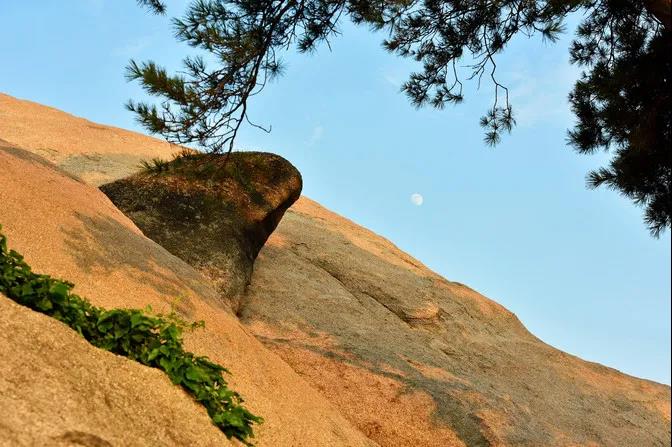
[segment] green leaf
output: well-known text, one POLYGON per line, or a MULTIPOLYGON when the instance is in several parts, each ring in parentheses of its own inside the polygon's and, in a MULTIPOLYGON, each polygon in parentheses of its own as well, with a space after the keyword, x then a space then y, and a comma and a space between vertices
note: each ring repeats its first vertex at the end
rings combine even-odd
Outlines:
POLYGON ((147 357, 148 360, 153 360, 159 355, 160 351, 159 349, 153 349, 149 354, 147 357))
POLYGON ((57 282, 50 287, 50 293, 56 297, 58 298, 62 298, 64 300, 67 296, 69 289, 68 285, 62 282, 57 282))
POLYGON ((131 315, 130 319, 131 323, 131 327, 135 327, 139 325, 147 320, 147 318, 139 312, 136 312, 131 315))
POLYGON ((34 291, 32 286, 30 283, 26 283, 22 285, 20 294, 21 293, 23 295, 29 295, 33 293, 34 291))
POLYGON ((50 310, 54 307, 53 306, 52 302, 46 297, 42 299, 37 303, 37 308, 42 311, 45 312, 50 310))
POLYGON ((185 374, 186 377, 190 380, 197 382, 205 382, 209 378, 207 374, 206 374, 200 369, 193 366, 192 366, 187 369, 187 370, 185 374))

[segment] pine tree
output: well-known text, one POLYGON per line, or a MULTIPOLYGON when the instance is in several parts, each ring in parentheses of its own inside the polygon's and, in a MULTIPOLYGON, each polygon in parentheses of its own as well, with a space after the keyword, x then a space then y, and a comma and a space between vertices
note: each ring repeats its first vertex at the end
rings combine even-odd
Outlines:
MULTIPOLYGON (((185 72, 174 76, 153 62, 129 62, 127 79, 139 81, 147 92, 162 99, 160 105, 129 101, 128 107, 148 130, 180 144, 197 144, 213 152, 231 151, 240 126, 244 123, 259 127, 248 120, 248 99, 261 91, 269 80, 283 72, 279 53, 292 47, 303 53, 312 51, 338 34, 338 25, 345 15, 357 23, 390 33, 383 45, 389 52, 418 61, 423 69, 411 75, 402 88, 414 106, 442 107, 463 101, 463 82, 489 80, 494 90, 493 103, 481 119, 486 144, 494 145, 516 125, 507 87, 498 79, 496 59, 515 35, 540 35, 551 42, 557 40, 567 16, 580 11, 584 15, 570 50, 571 62, 584 68, 569 99, 578 124, 568 132, 568 141, 580 154, 603 150, 614 153, 610 165, 587 175, 589 186, 610 186, 645 208, 645 220, 654 236, 670 227, 672 211, 671 189, 672 185, 670 83, 672 72, 670 60, 670 0, 193 0, 183 18, 173 20, 177 39, 212 55, 217 63, 210 68, 200 56, 185 58, 185 72), (464 59, 472 61, 465 70, 464 59)), ((159 0, 137 0, 154 11, 162 14, 166 8, 159 0)))
POLYGON ((160 0, 137 0, 138 4, 147 8, 151 11, 156 14, 165 14, 166 10, 166 5, 160 0))

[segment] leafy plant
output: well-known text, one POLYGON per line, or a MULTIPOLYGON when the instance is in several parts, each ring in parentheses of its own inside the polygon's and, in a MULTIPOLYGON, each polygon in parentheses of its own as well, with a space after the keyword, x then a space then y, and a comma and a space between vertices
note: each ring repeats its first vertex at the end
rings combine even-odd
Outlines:
POLYGON ((252 425, 264 421, 242 406, 243 400, 239 394, 229 389, 222 373, 229 373, 226 369, 203 356, 198 356, 183 349, 183 330, 201 326, 203 323, 188 323, 181 319, 173 312, 168 315, 151 315, 146 311, 135 309, 117 309, 107 310, 95 306, 72 292, 73 283, 34 273, 21 254, 13 250, 8 250, 6 237, 2 233, 0 224, 0 292, 20 304, 52 317, 68 325, 95 346, 136 361, 145 365, 163 370, 175 385, 179 385, 205 407, 214 424, 229 438, 236 438, 251 447, 249 438, 253 437, 252 425))

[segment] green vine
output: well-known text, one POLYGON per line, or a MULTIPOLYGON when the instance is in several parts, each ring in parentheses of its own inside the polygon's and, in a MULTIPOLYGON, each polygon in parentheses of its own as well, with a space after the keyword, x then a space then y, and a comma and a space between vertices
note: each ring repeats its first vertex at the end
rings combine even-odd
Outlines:
POLYGON ((236 438, 251 447, 249 438, 253 437, 252 425, 262 423, 262 418, 254 415, 242 406, 243 400, 239 394, 229 389, 222 373, 229 373, 225 368, 212 362, 206 357, 196 355, 183 349, 182 340, 182 330, 202 325, 202 323, 187 324, 174 313, 168 315, 152 315, 137 309, 119 309, 107 310, 94 306, 86 300, 71 292, 74 284, 44 275, 34 273, 20 254, 7 248, 7 241, 0 224, 0 292, 20 304, 52 317, 68 325, 95 346, 136 361, 144 365, 160 369, 166 373, 174 384, 179 385, 205 407, 214 424, 229 438, 236 438))

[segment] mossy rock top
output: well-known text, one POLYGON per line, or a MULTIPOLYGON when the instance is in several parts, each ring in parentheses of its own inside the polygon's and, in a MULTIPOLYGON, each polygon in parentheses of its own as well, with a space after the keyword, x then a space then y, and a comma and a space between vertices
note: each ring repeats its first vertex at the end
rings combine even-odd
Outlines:
POLYGON ((229 154, 207 154, 185 149, 176 154, 172 160, 164 161, 156 159, 145 163, 145 170, 128 179, 136 183, 159 183, 172 189, 202 193, 219 199, 230 204, 240 214, 249 215, 250 220, 254 220, 256 214, 261 214, 277 207, 289 199, 293 202, 298 199, 302 188, 302 178, 298 170, 287 160, 275 154, 264 152, 233 152, 229 154))

